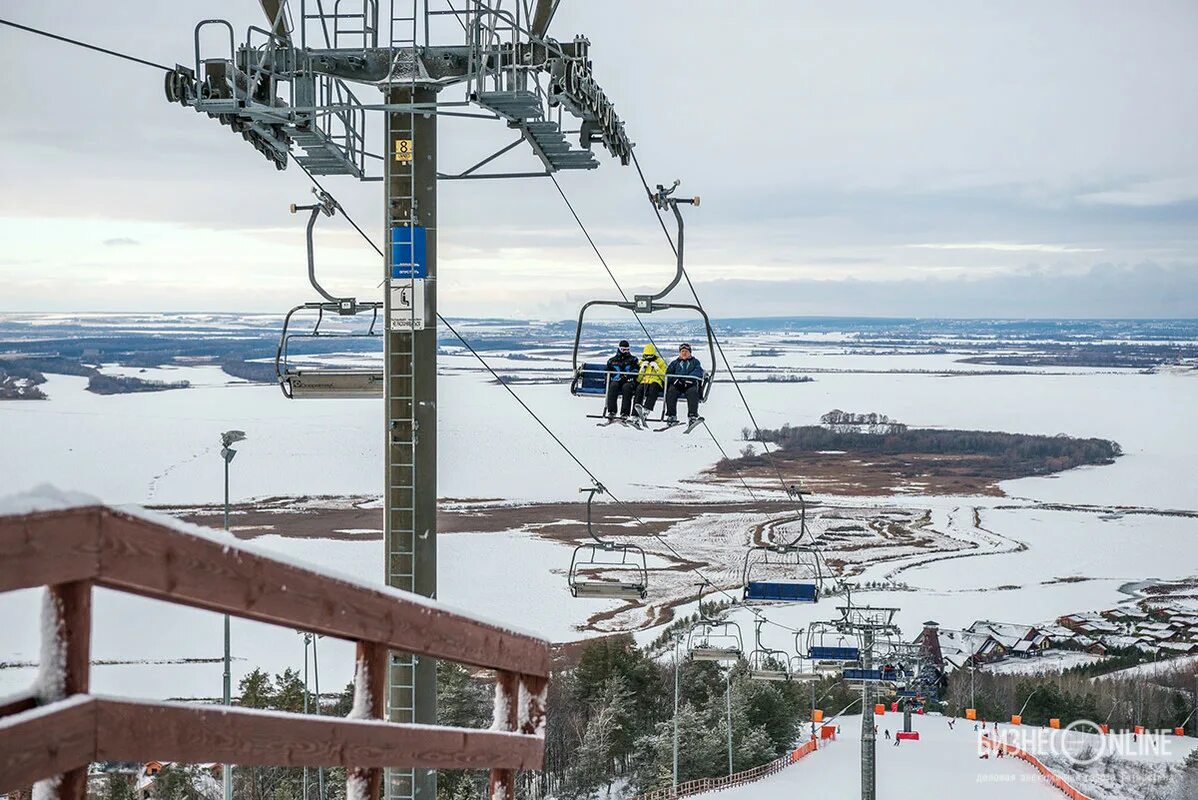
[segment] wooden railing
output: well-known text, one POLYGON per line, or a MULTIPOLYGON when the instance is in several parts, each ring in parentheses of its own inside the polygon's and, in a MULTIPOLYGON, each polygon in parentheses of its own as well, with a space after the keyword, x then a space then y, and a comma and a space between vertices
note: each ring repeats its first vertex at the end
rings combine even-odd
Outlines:
POLYGON ((378 796, 383 768, 490 769, 489 799, 513 800, 516 770, 540 768, 543 763, 545 704, 550 660, 547 642, 440 608, 435 602, 399 591, 362 585, 263 555, 199 529, 97 506, 0 518, 0 592, 47 586, 39 684, 23 694, 0 700, 0 794, 39 782, 63 799, 82 800, 86 793, 86 769, 90 762, 158 760, 255 766, 347 767, 349 800, 372 800, 378 796), (357 642, 355 705, 348 719, 215 706, 110 698, 88 694, 92 588, 97 586, 357 642), (489 730, 383 722, 387 664, 391 649, 496 670, 496 717, 489 730))
POLYGON ((712 792, 747 784, 776 773, 796 762, 817 749, 817 742, 813 739, 798 748, 766 764, 731 775, 713 778, 703 778, 681 783, 676 787, 668 787, 636 796, 633 800, 672 800, 708 792, 712 792))

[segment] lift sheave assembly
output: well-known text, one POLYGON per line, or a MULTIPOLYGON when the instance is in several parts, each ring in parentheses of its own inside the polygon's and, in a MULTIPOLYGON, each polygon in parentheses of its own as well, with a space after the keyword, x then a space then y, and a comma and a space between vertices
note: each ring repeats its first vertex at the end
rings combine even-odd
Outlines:
POLYGON ((329 398, 378 398, 383 396, 383 372, 381 362, 363 365, 360 353, 346 352, 344 345, 372 340, 382 342, 378 315, 384 304, 380 301, 360 302, 352 297, 336 297, 323 288, 316 277, 313 235, 316 221, 322 215, 331 217, 336 211, 336 201, 327 193, 314 190, 319 201, 311 205, 291 205, 291 212, 310 211, 306 234, 309 283, 323 299, 295 306, 286 315, 275 359, 276 375, 283 394, 290 399, 329 398), (335 353, 341 358, 351 360, 349 365, 330 365, 309 361, 304 367, 297 363, 293 347, 302 350, 304 342, 317 352, 301 354, 309 358, 335 353), (325 322, 326 315, 351 320, 369 315, 370 323, 365 331, 330 329, 325 322), (311 326, 296 331, 293 327, 295 319, 312 318, 311 326))
POLYGON ((592 505, 595 495, 606 492, 602 486, 580 488, 580 492, 587 493, 586 510, 587 533, 594 543, 585 543, 575 548, 568 575, 568 585, 573 597, 612 598, 630 600, 645 600, 648 590, 648 571, 645 551, 639 546, 608 541, 600 538, 594 533, 592 521, 592 505), (617 577, 603 577, 613 575, 617 577))

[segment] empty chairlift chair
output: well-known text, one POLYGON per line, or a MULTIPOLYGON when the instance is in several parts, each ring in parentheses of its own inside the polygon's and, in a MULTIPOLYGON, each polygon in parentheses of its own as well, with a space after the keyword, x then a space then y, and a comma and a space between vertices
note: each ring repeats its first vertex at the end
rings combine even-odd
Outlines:
POLYGON ((635 600, 643 600, 647 597, 648 581, 647 557, 643 549, 635 545, 615 543, 600 538, 594 533, 592 523, 592 503, 595 496, 604 492, 602 485, 579 490, 588 494, 586 503, 587 513, 586 521, 588 534, 594 542, 580 545, 574 550, 568 575, 568 585, 573 596, 635 600))
MULTIPOLYGON (((319 350, 334 346, 345 348, 364 341, 381 341, 377 325, 379 303, 360 304, 351 313, 335 312, 342 316, 371 313, 371 323, 366 331, 322 329, 326 313, 334 309, 330 303, 310 303, 294 307, 287 315, 276 355, 276 375, 283 394, 290 399, 382 398, 384 384, 382 364, 356 363, 345 365, 329 365, 311 361, 322 356, 319 350), (307 364, 297 362, 293 346, 298 342, 318 342, 318 352, 304 353, 309 359, 307 364), (314 312, 316 317, 312 327, 297 331, 292 328, 293 318, 299 312, 314 312)), ((362 360, 363 354, 341 349, 342 358, 347 354, 356 362, 362 360)))
POLYGON ((381 360, 372 363, 365 359, 359 347, 364 342, 381 342, 381 331, 378 325, 379 310, 384 307, 381 301, 360 302, 351 297, 337 297, 325 290, 315 276, 313 233, 316 220, 321 214, 332 216, 336 209, 336 202, 324 192, 316 192, 319 203, 303 206, 291 205, 291 211, 310 210, 306 233, 309 282, 323 299, 295 306, 286 315, 275 359, 276 376, 283 394, 290 399, 329 398, 371 398, 383 396, 384 380, 381 360), (349 328, 336 328, 326 322, 326 315, 351 322, 349 328), (365 331, 352 326, 358 317, 369 315, 369 326, 365 331), (333 353, 350 362, 346 364, 320 363, 333 353), (310 327, 296 328, 296 322, 304 316, 315 316, 310 327))
POLYGON ((702 584, 700 586, 698 607, 700 618, 688 633, 686 647, 690 660, 702 661, 735 662, 743 657, 743 639, 739 625, 734 622, 715 620, 706 616, 702 604, 702 584))
POLYGON ((760 636, 763 620, 757 619, 755 630, 755 649, 750 652, 748 660, 748 672, 750 679, 775 682, 785 681, 790 678, 789 661, 787 654, 782 651, 770 649, 762 644, 760 636))
POLYGON ((787 544, 783 545, 762 545, 751 547, 746 554, 743 572, 743 597, 746 602, 816 603, 822 590, 823 577, 822 556, 818 549, 807 545, 787 544))
POLYGON ((814 622, 808 628, 806 634, 806 657, 813 662, 815 671, 824 674, 840 674, 846 664, 855 664, 860 661, 861 655, 860 647, 855 638, 836 629, 834 623, 822 622, 814 622))
POLYGON ((797 682, 814 682, 819 680, 820 674, 816 671, 814 663, 800 654, 790 656, 788 669, 791 680, 797 682))

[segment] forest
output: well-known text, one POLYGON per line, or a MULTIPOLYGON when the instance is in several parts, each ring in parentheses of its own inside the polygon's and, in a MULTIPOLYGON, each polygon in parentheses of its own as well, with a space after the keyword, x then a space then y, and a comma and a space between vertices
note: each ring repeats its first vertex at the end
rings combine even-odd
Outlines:
MULTIPOLYGON (((1055 436, 974 430, 911 428, 878 414, 855 415, 833 410, 823 417, 834 421, 820 425, 791 426, 787 424, 777 429, 762 429, 756 437, 746 428, 744 438, 776 445, 774 453, 784 460, 825 453, 865 454, 881 456, 928 456, 948 460, 972 458, 979 469, 1002 475, 1030 475, 1056 472, 1079 466, 1109 464, 1122 454, 1121 446, 1114 441, 1098 438, 1078 438, 1059 433, 1055 436)), ((745 451, 740 458, 721 463, 721 468, 762 466, 768 463, 765 455, 745 451)))

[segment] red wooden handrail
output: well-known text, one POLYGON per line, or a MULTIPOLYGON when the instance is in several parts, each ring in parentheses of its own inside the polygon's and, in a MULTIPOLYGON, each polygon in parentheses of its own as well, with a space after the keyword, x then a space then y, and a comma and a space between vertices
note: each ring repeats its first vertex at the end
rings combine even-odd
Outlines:
POLYGON ((144 760, 151 757, 186 762, 221 762, 252 766, 345 766, 354 795, 377 796, 383 767, 491 769, 491 798, 513 800, 516 770, 541 767, 544 747, 544 704, 549 668, 548 642, 449 610, 425 598, 332 576, 261 553, 211 532, 174 522, 97 506, 0 518, 0 592, 47 585, 53 642, 42 651, 61 655, 52 683, 0 703, 0 793, 56 776, 59 797, 82 800, 86 794, 86 765, 95 760, 144 760), (356 695, 363 699, 349 720, 243 709, 94 697, 88 694, 92 589, 95 585, 357 642, 356 695), (497 670, 497 719, 489 730, 382 722, 388 652, 392 649, 497 670))

